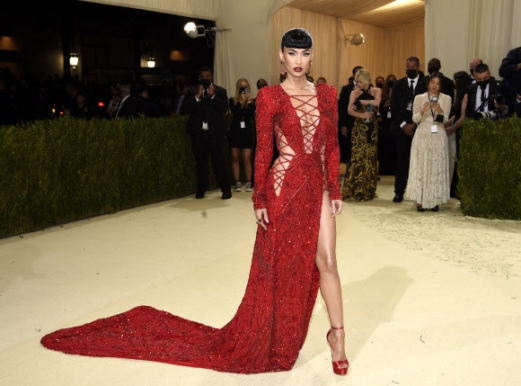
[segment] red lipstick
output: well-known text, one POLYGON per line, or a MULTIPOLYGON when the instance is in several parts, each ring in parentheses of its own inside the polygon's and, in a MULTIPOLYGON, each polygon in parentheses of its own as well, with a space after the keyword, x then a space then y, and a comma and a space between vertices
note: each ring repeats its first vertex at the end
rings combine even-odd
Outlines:
POLYGON ((300 67, 295 67, 294 70, 296 72, 301 72, 304 70, 300 67))

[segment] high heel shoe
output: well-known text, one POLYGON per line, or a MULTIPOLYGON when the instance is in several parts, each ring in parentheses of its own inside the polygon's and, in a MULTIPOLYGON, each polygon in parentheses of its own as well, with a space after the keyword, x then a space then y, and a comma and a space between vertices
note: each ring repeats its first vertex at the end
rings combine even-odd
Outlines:
MULTIPOLYGON (((336 361, 332 361, 333 372, 338 375, 346 375, 348 371, 349 367, 349 363, 347 359, 346 360, 336 361)), ((329 338, 330 333, 334 330, 343 330, 343 326, 341 327, 331 327, 326 336, 326 340, 327 340, 331 350, 331 354, 333 357, 333 347, 328 338, 329 338)))

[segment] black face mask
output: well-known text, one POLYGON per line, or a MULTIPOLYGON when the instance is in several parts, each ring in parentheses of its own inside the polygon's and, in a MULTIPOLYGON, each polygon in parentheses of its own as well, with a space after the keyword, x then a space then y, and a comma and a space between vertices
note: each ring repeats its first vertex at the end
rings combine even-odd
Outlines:
POLYGON ((387 83, 388 88, 393 88, 395 81, 392 81, 392 80, 387 83))
POLYGON ((437 67, 429 66, 427 70, 429 74, 431 74, 438 71, 439 69, 437 67))
POLYGON ((200 79, 199 81, 201 85, 202 85, 205 90, 211 85, 212 81, 208 79, 200 79))
POLYGON ((470 69, 470 72, 473 77, 474 75, 475 70, 474 69, 470 69))
POLYGON ((481 81, 476 81, 476 84, 483 89, 487 88, 486 87, 489 83, 489 79, 481 81))
POLYGON ((415 69, 407 69, 406 72, 408 78, 412 79, 416 78, 417 74, 417 70, 415 69))
POLYGON ((382 89, 384 85, 383 83, 376 83, 376 87, 382 89))

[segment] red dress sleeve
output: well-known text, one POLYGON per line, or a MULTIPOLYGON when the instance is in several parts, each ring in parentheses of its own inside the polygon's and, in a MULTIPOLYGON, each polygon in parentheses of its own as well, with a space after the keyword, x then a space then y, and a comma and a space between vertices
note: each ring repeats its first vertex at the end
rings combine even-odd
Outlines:
POLYGON ((259 90, 256 100, 256 118, 255 116, 257 141, 255 153, 254 170, 254 191, 252 198, 255 210, 266 208, 266 189, 268 173, 272 163, 274 140, 274 110, 272 100, 272 91, 270 85, 259 90))
POLYGON ((337 93, 336 89, 330 85, 328 90, 324 90, 327 91, 325 96, 330 116, 330 126, 326 130, 325 162, 327 190, 329 191, 331 200, 341 200, 341 196, 339 179, 340 153, 338 138, 338 116, 337 93))

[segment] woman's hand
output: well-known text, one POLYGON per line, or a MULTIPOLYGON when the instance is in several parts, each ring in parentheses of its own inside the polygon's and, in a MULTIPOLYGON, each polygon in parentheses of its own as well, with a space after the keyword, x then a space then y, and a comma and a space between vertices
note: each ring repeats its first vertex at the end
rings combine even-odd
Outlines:
POLYGON ((424 115, 426 111, 430 109, 430 102, 425 102, 421 110, 420 109, 420 114, 423 115, 424 115))
POLYGON ((341 214, 343 205, 343 201, 341 200, 331 200, 330 210, 331 214, 332 217, 336 217, 337 215, 341 214))
POLYGON ((267 230, 266 224, 269 223, 268 214, 267 215, 267 210, 268 209, 264 208, 262 209, 258 209, 254 211, 254 214, 256 219, 256 223, 260 226, 265 230, 267 230))
POLYGON ((364 112, 359 114, 360 116, 360 118, 371 119, 373 115, 373 112, 364 112))
POLYGON ((433 103, 432 103, 431 107, 440 115, 443 115, 443 111, 439 103, 437 102, 433 103))

